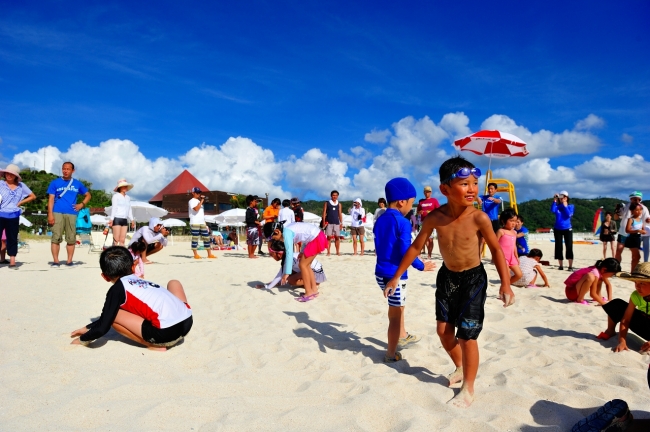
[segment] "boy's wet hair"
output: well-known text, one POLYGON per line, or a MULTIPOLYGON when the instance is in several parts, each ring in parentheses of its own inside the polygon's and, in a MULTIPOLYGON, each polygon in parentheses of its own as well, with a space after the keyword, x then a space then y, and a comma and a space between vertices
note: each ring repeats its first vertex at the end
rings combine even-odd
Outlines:
POLYGON ((456 156, 447 160, 440 166, 439 173, 440 181, 442 185, 444 180, 448 180, 446 184, 449 184, 451 176, 456 173, 462 168, 475 168, 475 165, 467 160, 460 156, 456 156))
POLYGON ((101 253, 99 262, 102 273, 110 279, 120 278, 132 274, 133 260, 130 252, 124 246, 110 246, 101 253))
POLYGON ((604 270, 609 273, 616 273, 621 272, 620 262, 614 258, 607 258, 603 260, 599 260, 595 263, 595 267, 600 270, 604 270))
POLYGON ((495 189, 498 189, 498 185, 496 183, 490 182, 492 183, 488 183, 488 187, 487 185, 488 189, 489 189, 490 186, 494 186, 495 189))
POLYGON ((542 258, 543 254, 541 250, 539 249, 531 249, 527 255, 528 257, 533 258, 537 257, 542 258))
POLYGON ((628 210, 633 211, 640 207, 640 204, 635 202, 636 203, 631 203, 628 210))
POLYGON ((499 215, 499 221, 501 225, 501 226, 505 226, 506 222, 512 218, 517 216, 517 214, 514 209, 510 208, 509 208, 505 210, 499 215))
POLYGON ((291 201, 288 199, 284 199, 282 202, 282 206, 285 207, 289 207, 291 205, 291 201))

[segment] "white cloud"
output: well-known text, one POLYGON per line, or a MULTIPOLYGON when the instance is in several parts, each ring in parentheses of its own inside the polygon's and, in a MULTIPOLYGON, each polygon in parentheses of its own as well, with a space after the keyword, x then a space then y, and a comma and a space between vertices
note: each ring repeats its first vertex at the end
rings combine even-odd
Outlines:
POLYGON ((364 139, 367 143, 368 142, 375 144, 385 144, 388 140, 391 134, 389 130, 385 129, 386 130, 380 130, 374 129, 370 132, 365 134, 364 139))
POLYGON ((452 138, 454 140, 471 134, 471 130, 468 126, 469 122, 469 118, 462 112, 458 112, 456 113, 448 113, 444 115, 440 122, 440 126, 446 131, 447 131, 452 138))
POLYGON ((631 144, 633 142, 634 138, 634 137, 626 133, 623 133, 621 136, 620 140, 627 144, 631 144))
MULTIPOLYGON (((595 153, 600 148, 601 144, 600 139, 588 131, 566 130, 560 133, 555 133, 543 129, 537 132, 533 133, 528 129, 523 126, 518 125, 508 116, 495 114, 491 116, 482 123, 481 129, 499 130, 510 133, 524 140, 527 144, 527 149, 530 154, 526 158, 544 158, 555 157, 572 154, 586 154, 595 153)), ((508 162, 519 163, 518 159, 508 162)))
POLYGON ((586 118, 578 121, 575 126, 575 130, 586 130, 602 128, 605 124, 605 121, 601 118, 593 114, 589 114, 586 118))
MULTIPOLYGON (((469 118, 462 112, 445 114, 438 125, 426 116, 419 119, 408 116, 394 123, 387 143, 376 156, 364 146, 356 146, 331 156, 316 148, 310 149, 304 153, 279 160, 271 149, 264 148, 245 137, 230 138, 220 145, 201 144, 174 158, 148 159, 131 140, 110 139, 95 145, 77 142, 62 150, 49 146, 34 152, 25 151, 14 155, 13 162, 25 167, 42 169, 45 155, 45 170, 59 174, 62 161, 71 160, 78 166, 76 176, 91 181, 96 188, 111 190, 118 179, 124 177, 136 185, 131 193, 135 198, 148 200, 185 168, 211 189, 248 194, 252 193, 260 195, 268 192, 271 197, 307 196, 328 197, 331 190, 339 190, 344 200, 360 197, 365 200, 373 200, 383 195, 385 183, 393 177, 403 176, 411 179, 419 192, 424 185, 430 185, 437 191, 439 166, 449 155, 452 140, 469 133, 469 118)), ((574 130, 557 133, 546 130, 532 132, 505 115, 494 115, 483 121, 482 128, 497 129, 513 133, 528 142, 531 154, 524 159, 494 160, 495 177, 504 177, 515 183, 519 200, 547 197, 564 188, 577 197, 614 196, 627 196, 628 191, 643 188, 636 177, 629 172, 650 172, 650 163, 640 155, 622 156, 612 159, 596 156, 576 166, 566 166, 553 158, 564 155, 596 152, 601 142, 590 131, 574 130)), ((463 155, 474 161, 482 168, 487 166, 487 158, 464 152, 463 155)))

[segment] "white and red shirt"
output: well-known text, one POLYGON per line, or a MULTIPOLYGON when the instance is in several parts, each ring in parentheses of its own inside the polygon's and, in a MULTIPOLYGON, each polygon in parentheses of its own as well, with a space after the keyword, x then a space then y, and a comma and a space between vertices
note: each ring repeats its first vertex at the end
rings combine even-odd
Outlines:
POLYGON ((190 317, 192 312, 188 304, 184 303, 165 288, 155 283, 138 278, 134 275, 129 275, 121 278, 108 290, 100 319, 86 326, 90 330, 79 338, 84 342, 92 341, 104 336, 110 329, 119 310, 119 308, 139 316, 151 322, 154 327, 162 329, 170 327, 190 317))

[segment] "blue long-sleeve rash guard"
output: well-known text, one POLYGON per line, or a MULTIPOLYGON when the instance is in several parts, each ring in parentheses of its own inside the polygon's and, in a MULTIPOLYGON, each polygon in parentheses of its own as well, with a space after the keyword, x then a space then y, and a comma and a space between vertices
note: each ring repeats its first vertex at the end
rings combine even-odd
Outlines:
MULTIPOLYGON (((373 230, 377 260, 375 271, 376 276, 391 278, 395 275, 401 261, 407 250, 411 245, 411 226, 409 221, 396 209, 389 208, 382 216, 376 220, 373 230)), ((412 265, 415 268, 420 271, 424 270, 424 264, 417 256, 412 265)), ((405 271, 401 278, 402 280, 408 279, 408 275, 405 271)))
POLYGON ((574 205, 568 204, 567 206, 559 205, 555 202, 553 202, 551 208, 551 212, 555 213, 556 221, 553 229, 560 230, 567 230, 572 228, 571 219, 574 213, 574 205))

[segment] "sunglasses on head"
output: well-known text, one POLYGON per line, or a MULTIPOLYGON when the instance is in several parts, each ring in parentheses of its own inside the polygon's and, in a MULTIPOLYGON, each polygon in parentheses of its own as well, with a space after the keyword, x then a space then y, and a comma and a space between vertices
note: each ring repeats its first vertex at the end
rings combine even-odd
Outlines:
POLYGON ((468 178, 471 174, 478 179, 481 175, 481 170, 478 168, 471 168, 465 167, 460 169, 454 174, 452 174, 449 178, 442 182, 443 184, 447 184, 457 177, 463 179, 468 178))

